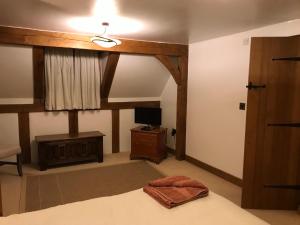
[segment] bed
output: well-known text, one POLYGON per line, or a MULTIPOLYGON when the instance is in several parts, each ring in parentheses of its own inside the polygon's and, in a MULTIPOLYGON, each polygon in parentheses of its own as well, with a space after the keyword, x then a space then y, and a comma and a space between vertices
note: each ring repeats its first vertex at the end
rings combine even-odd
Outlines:
POLYGON ((153 199, 144 193, 142 189, 138 189, 130 192, 118 195, 93 199, 85 201, 67 204, 54 207, 38 211, 8 216, 0 219, 0 224, 11 225, 155 225, 239 225, 267 225, 267 223, 244 210, 228 200, 212 192, 208 197, 196 200, 172 209, 167 209, 160 205, 153 199))

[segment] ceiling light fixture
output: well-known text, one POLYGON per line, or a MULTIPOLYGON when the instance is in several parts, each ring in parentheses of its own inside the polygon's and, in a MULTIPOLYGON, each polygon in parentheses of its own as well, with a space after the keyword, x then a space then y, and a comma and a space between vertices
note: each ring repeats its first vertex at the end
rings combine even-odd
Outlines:
POLYGON ((104 48, 110 48, 121 44, 121 41, 116 39, 110 38, 106 35, 106 31, 109 24, 108 22, 103 22, 102 25, 104 28, 104 32, 100 35, 96 35, 93 37, 91 39, 92 42, 104 48))

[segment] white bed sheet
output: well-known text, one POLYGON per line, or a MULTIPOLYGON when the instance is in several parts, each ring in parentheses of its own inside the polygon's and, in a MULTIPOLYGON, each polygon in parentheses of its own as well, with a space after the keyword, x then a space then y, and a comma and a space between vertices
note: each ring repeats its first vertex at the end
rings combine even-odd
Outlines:
POLYGON ((210 192, 208 197, 196 200, 172 209, 166 209, 142 191, 141 189, 122 194, 108 197, 97 198, 85 201, 67 204, 54 207, 38 211, 8 216, 0 219, 0 224, 11 225, 267 225, 267 223, 239 207, 228 200, 214 193, 210 192))

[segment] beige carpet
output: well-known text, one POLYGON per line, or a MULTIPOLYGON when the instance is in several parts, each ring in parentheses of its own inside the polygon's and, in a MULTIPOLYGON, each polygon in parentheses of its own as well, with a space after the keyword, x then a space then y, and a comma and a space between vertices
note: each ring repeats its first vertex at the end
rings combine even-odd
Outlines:
POLYGON ((24 211, 28 212, 51 207, 57 205, 86 200, 99 197, 119 194, 141 188, 149 181, 163 176, 160 172, 145 162, 136 162, 118 165, 80 170, 76 171, 42 175, 37 175, 27 176, 26 183, 26 189, 24 192, 25 196, 24 201, 24 211))

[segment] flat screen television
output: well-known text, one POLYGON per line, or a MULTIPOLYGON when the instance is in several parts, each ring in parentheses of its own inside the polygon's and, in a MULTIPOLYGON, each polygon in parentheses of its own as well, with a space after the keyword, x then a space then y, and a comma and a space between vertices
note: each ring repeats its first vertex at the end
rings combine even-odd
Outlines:
POLYGON ((157 126, 161 125, 161 108, 146 108, 138 107, 140 108, 135 108, 135 123, 144 124, 146 125, 157 126))

